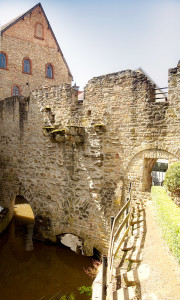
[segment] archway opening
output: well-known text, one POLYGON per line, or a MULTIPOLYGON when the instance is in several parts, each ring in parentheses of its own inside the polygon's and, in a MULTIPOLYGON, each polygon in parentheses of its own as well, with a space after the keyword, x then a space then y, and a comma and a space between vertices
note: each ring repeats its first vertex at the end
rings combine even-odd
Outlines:
POLYGON ((17 195, 15 199, 14 212, 14 216, 17 216, 23 218, 28 222, 34 222, 34 215, 31 207, 28 201, 21 195, 17 195))
POLYGON ((152 177, 152 185, 158 186, 162 186, 165 178, 165 174, 168 168, 168 160, 166 159, 158 159, 154 165, 152 169, 151 175, 152 177))
POLYGON ((165 176, 165 174, 168 168, 168 160, 166 159, 148 158, 144 158, 143 173, 143 181, 142 190, 145 192, 150 192, 151 190, 151 186, 154 185, 158 186, 163 184, 165 176))

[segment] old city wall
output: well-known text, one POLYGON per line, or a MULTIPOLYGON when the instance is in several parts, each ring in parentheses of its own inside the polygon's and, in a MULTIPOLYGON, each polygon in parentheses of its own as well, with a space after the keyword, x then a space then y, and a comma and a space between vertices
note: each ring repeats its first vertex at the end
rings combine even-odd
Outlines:
POLYGON ((104 175, 112 184, 117 185, 117 191, 122 184, 126 190, 130 179, 132 182, 135 198, 149 197, 150 188, 148 183, 152 167, 158 158, 164 158, 169 159, 169 163, 171 163, 179 158, 179 101, 178 96, 174 98, 178 88, 179 68, 175 68, 177 72, 175 76, 172 70, 169 71, 169 101, 161 102, 156 102, 154 96, 154 88, 144 75, 129 71, 123 72, 119 74, 113 74, 92 79, 87 86, 85 93, 85 115, 91 114, 92 115, 84 120, 86 126, 95 123, 104 124, 107 130, 103 140, 104 146, 104 175), (174 84, 176 76, 176 86, 174 84))
POLYGON ((40 7, 36 7, 33 11, 4 32, 3 32, 0 43, 0 50, 6 54, 7 60, 7 65, 6 69, 0 69, 0 75, 3 79, 0 83, 0 100, 11 96, 12 85, 18 85, 20 89, 21 94, 25 96, 29 95, 30 91, 39 88, 43 85, 47 85, 51 86, 63 83, 71 83, 72 77, 64 60, 63 55, 59 49, 48 25, 44 15, 40 7), (25 57, 31 61, 31 72, 28 74, 23 72, 23 60, 25 57), (42 38, 37 38, 35 35, 35 30, 37 22, 43 25, 43 33, 42 38), (54 73, 52 78, 46 78, 46 66, 45 62, 50 63, 53 67, 54 73))
POLYGON ((180 66, 169 71, 169 101, 159 103, 154 101, 154 87, 143 74, 132 71, 125 71, 95 78, 89 81, 85 91, 85 99, 83 104, 78 104, 76 91, 69 84, 33 91, 30 98, 10 98, 0 102, 1 127, 1 157, 0 204, 5 207, 13 208, 13 201, 16 195, 21 194, 27 199, 33 210, 36 219, 35 232, 36 237, 43 240, 49 239, 56 242, 63 233, 71 233, 83 239, 85 253, 91 255, 93 246, 102 252, 106 252, 109 234, 110 216, 116 214, 124 201, 130 179, 132 183, 134 200, 149 196, 147 185, 150 169, 155 162, 157 158, 168 158, 170 162, 177 160, 180 156, 179 141, 179 122, 180 116, 179 107, 179 82, 180 66))

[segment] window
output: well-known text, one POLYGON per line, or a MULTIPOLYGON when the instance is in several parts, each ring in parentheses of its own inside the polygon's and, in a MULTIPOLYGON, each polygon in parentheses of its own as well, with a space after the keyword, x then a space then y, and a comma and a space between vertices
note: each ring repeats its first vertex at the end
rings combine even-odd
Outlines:
POLYGON ((7 58, 5 53, 0 53, 0 68, 6 69, 7 67, 7 58))
POLYGON ((53 78, 53 66, 51 64, 47 64, 46 67, 46 77, 49 78, 53 78))
POLYGON ((20 87, 16 85, 15 84, 12 88, 12 96, 16 96, 20 95, 20 87))
POLYGON ((25 59, 27 60, 24 60, 24 72, 26 73, 30 73, 30 64, 29 60, 25 59))
POLYGON ((31 69, 31 60, 28 58, 24 58, 23 61, 23 68, 22 72, 28 74, 32 74, 31 69))
POLYGON ((42 39, 44 39, 44 34, 43 25, 40 23, 36 23, 35 26, 35 32, 34 36, 37 38, 42 39))

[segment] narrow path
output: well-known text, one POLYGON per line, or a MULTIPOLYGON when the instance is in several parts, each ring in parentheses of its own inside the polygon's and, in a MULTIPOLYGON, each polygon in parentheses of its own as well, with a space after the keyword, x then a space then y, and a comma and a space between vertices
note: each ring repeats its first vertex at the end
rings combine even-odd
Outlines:
POLYGON ((142 300, 180 300, 180 267, 168 249, 163 240, 161 234, 160 229, 158 226, 151 201, 146 203, 146 224, 147 230, 143 252, 143 259, 141 265, 144 269, 146 273, 149 272, 149 277, 145 280, 141 281, 141 290, 142 300))

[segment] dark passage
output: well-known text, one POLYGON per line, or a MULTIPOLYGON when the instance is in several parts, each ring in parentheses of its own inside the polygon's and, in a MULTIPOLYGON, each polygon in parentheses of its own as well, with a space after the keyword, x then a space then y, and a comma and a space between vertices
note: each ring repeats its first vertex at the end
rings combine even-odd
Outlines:
MULTIPOLYGON (((90 266, 92 266, 92 260, 93 259, 76 254, 66 247, 46 244, 32 240, 33 224, 34 220, 30 217, 23 217, 17 212, 8 229, 4 233, 0 235, 0 299, 5 300, 40 300, 38 299, 49 300, 54 295, 61 292, 63 295, 73 293, 77 297, 74 299, 89 299, 84 295, 80 295, 77 287, 84 286, 82 285, 88 286, 92 284, 92 279, 85 274, 83 268, 87 269, 90 266)), ((27 204, 22 204, 26 206, 27 204)))

